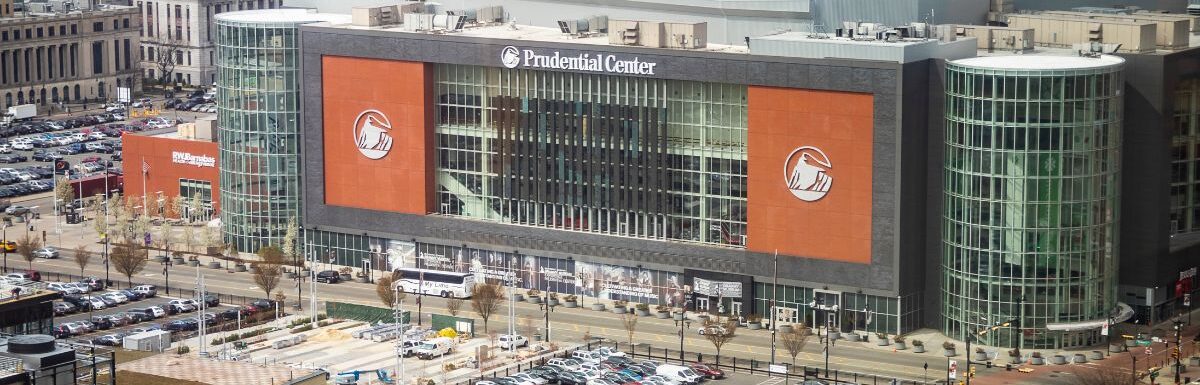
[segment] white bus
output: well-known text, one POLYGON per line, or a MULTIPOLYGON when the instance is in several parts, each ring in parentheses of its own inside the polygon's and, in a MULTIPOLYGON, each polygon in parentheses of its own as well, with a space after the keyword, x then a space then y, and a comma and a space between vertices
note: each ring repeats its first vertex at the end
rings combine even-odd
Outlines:
POLYGON ((473 273, 462 273, 410 268, 400 268, 401 278, 396 285, 401 290, 407 293, 419 293, 439 296, 447 298, 467 298, 471 297, 475 280, 473 273))

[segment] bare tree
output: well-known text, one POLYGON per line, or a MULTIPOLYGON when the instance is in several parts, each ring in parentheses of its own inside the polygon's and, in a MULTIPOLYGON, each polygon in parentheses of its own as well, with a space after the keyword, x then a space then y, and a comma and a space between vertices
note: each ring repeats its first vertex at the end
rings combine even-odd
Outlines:
POLYGON ((196 230, 194 226, 188 225, 186 224, 182 226, 183 232, 181 241, 183 242, 184 247, 184 251, 188 252, 192 252, 193 248, 196 243, 196 230))
POLYGON ((282 245, 281 247, 284 258, 289 261, 291 266, 298 271, 301 264, 299 258, 299 254, 297 251, 297 241, 299 229, 296 217, 289 217, 285 230, 285 235, 282 241, 282 245))
POLYGON ((719 316, 704 322, 704 326, 705 330, 704 337, 713 345, 717 352, 716 357, 717 363, 720 364, 720 354, 722 347, 734 338, 736 330, 738 326, 736 320, 728 317, 725 321, 721 321, 719 316))
POLYGON ((90 261, 91 255, 87 248, 87 244, 81 244, 74 248, 74 260, 80 268, 81 277, 84 273, 85 268, 90 261))
POLYGON ((453 316, 457 316, 462 306, 463 300, 459 298, 452 298, 447 301, 447 311, 453 316))
POLYGON ((169 84, 172 79, 176 65, 181 61, 184 50, 184 45, 177 41, 159 38, 153 38, 151 39, 143 40, 143 46, 147 46, 148 50, 146 59, 151 63, 151 67, 157 70, 157 81, 161 84, 169 84))
POLYGON ((626 312, 621 314, 622 325, 625 330, 627 334, 628 339, 628 343, 631 347, 633 345, 632 341, 634 335, 636 331, 638 320, 640 317, 632 312, 626 312))
POLYGON ((55 177, 54 196, 57 203, 56 208, 61 212, 66 212, 65 209, 66 205, 71 204, 75 198, 75 190, 67 178, 63 177, 55 177))
POLYGON ((15 251, 25 259, 29 264, 30 271, 32 268, 32 263, 36 258, 35 251, 42 247, 41 240, 37 236, 31 237, 28 235, 23 235, 18 239, 15 251))
POLYGON ((400 276, 399 272, 394 272, 389 276, 385 276, 377 280, 375 289, 377 295, 382 303, 389 308, 395 306, 398 300, 403 300, 407 295, 402 291, 397 291, 394 283, 398 282, 400 276))
POLYGON ((477 313, 484 323, 484 331, 487 332, 489 319, 500 307, 505 301, 505 290, 500 286, 496 284, 477 284, 473 290, 471 301, 471 307, 477 313))
POLYGON ((802 324, 796 324, 798 325, 793 325, 791 331, 786 333, 780 333, 780 337, 785 348, 792 359, 792 366, 795 366, 796 357, 802 352, 808 340, 808 328, 802 324))
POLYGON ((131 277, 144 269, 148 262, 147 257, 147 249, 143 246, 133 243, 126 242, 118 244, 114 247, 110 256, 110 260, 116 270, 127 277, 127 281, 132 287, 131 277))
POLYGON ((518 334, 526 336, 532 339, 532 335, 536 333, 537 327, 533 319, 530 315, 526 314, 527 315, 522 315, 518 321, 518 328, 516 329, 518 334))
POLYGON ((164 255, 171 255, 171 247, 174 240, 173 225, 169 222, 163 221, 159 227, 157 237, 153 240, 155 245, 164 251, 164 255))
POLYGON ((172 216, 177 216, 181 219, 184 219, 184 213, 186 212, 187 204, 187 198, 182 195, 177 195, 170 198, 170 205, 172 216))
POLYGON ((203 203, 201 199, 199 194, 193 194, 188 204, 189 213, 188 217, 189 221, 194 221, 201 215, 203 208, 203 203))
POLYGON ((258 250, 259 261, 250 264, 254 270, 252 275, 255 283, 259 288, 263 289, 267 298, 270 298, 272 292, 278 286, 282 272, 282 266, 285 261, 282 252, 278 247, 272 246, 264 246, 258 250))

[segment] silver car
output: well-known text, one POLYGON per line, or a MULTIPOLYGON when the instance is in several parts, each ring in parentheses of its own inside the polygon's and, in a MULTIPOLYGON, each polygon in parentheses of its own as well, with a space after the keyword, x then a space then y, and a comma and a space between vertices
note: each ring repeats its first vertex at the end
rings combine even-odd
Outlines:
POLYGON ((54 259, 59 257, 59 251, 52 247, 45 247, 34 250, 34 254, 36 257, 50 259, 54 259))

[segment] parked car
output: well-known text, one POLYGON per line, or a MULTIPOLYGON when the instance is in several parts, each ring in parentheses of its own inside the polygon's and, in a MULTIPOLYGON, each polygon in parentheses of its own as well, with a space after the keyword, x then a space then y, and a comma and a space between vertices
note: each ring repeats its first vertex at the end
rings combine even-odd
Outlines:
POLYGON ((118 304, 126 303, 130 301, 130 299, 120 292, 115 291, 101 294, 100 297, 109 299, 113 301, 118 304))
POLYGON ((62 283, 55 282, 46 285, 47 289, 59 292, 65 295, 72 294, 81 294, 81 291, 73 285, 62 283))
POLYGON ((103 290, 106 286, 104 281, 98 278, 92 277, 86 277, 77 282, 85 284, 91 287, 92 291, 103 290))
POLYGON ((250 303, 250 305, 260 310, 265 310, 274 309, 276 304, 274 300, 262 299, 258 299, 250 303))
POLYGON ((138 285, 130 290, 141 295, 145 298, 155 297, 157 293, 156 286, 152 285, 138 285))
POLYGON ((528 340, 526 337, 519 335, 513 335, 505 334, 499 336, 499 340, 498 347, 502 349, 514 349, 526 346, 528 345, 528 340))
POLYGON ((100 315, 91 317, 90 322, 95 325, 98 330, 106 330, 114 327, 114 324, 109 316, 104 315, 100 315))
POLYGON ((67 302, 53 302, 53 311, 56 316, 60 316, 68 314, 74 312, 75 306, 67 302))
POLYGON ((117 292, 127 297, 131 301, 139 301, 145 297, 141 294, 131 290, 118 290, 117 292))
POLYGON ((196 308, 189 304, 184 300, 172 300, 167 304, 174 308, 176 313, 183 313, 190 312, 196 310, 196 308))
POLYGON ((317 273, 315 279, 317 283, 336 283, 340 282, 339 272, 332 270, 326 270, 317 273))
POLYGON ((725 377, 725 373, 721 370, 702 363, 692 363, 689 367, 698 374, 706 378, 711 379, 721 379, 725 377))

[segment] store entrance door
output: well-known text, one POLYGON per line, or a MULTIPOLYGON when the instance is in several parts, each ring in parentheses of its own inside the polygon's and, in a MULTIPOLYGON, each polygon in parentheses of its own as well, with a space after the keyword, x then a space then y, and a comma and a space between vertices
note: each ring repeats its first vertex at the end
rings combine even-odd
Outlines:
POLYGON ((710 309, 710 304, 708 296, 697 296, 696 300, 696 304, 695 311, 700 312, 708 312, 710 309))
POLYGON ((742 315, 742 302, 738 300, 732 300, 731 303, 729 317, 738 317, 742 315))
POLYGON ((822 325, 813 325, 824 328, 832 328, 832 330, 840 330, 840 304, 841 292, 814 289, 814 299, 811 305, 815 313, 813 318, 825 323, 822 325))

